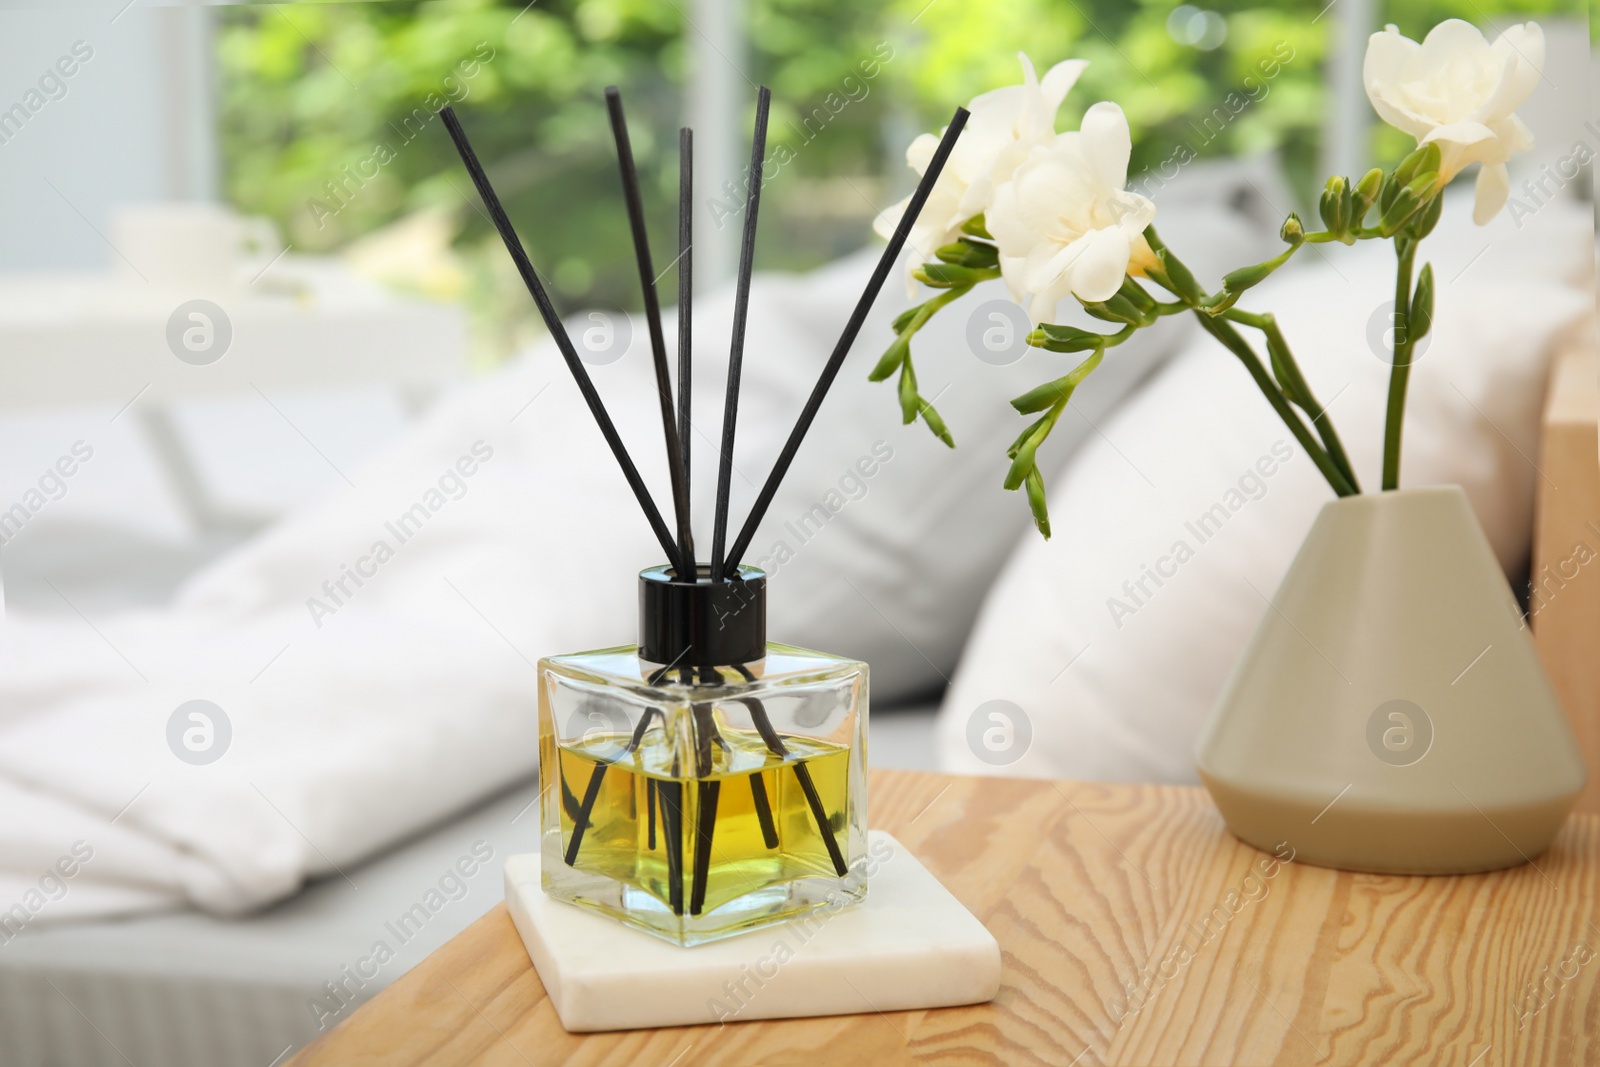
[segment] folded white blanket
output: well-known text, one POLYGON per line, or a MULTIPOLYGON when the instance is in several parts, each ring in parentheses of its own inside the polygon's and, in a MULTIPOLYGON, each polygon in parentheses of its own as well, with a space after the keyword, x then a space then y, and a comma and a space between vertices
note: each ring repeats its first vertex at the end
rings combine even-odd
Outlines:
MULTIPOLYGON (((167 610, 62 621, 6 620, 0 654, 0 943, 32 923, 192 904, 223 914, 250 910, 292 893, 307 877, 347 877, 359 860, 536 771, 535 663, 540 656, 634 641, 637 572, 662 556, 552 344, 548 343, 445 400, 400 444, 345 477, 328 494, 193 578, 167 610), (183 732, 205 724, 171 720, 181 704, 212 702, 214 763, 180 760, 183 732)), ((1061 359, 1036 351, 1007 367, 979 360, 968 346, 966 323, 955 318, 917 340, 919 377, 963 447, 952 454, 921 427, 901 428, 892 387, 864 381, 905 298, 893 285, 882 296, 745 561, 772 570, 772 638, 869 660, 879 701, 940 687, 952 669, 982 594, 1027 524, 1026 507, 999 485, 1015 420, 1003 402, 1049 375, 1061 359)), ((870 271, 875 250, 807 276, 758 276, 753 289, 731 514, 741 522, 870 271)), ((707 556, 732 292, 727 288, 696 304, 694 493, 702 560, 707 556)), ((619 362, 590 369, 636 460, 666 506, 662 439, 642 321, 632 322, 634 346, 619 362)), ((1097 421, 1183 341, 1180 323, 1130 344, 1074 400, 1097 421)), ((1218 257, 1246 259, 1254 237, 1223 209, 1208 207, 1190 216, 1218 257)), ((1051 442, 1056 465, 1094 431, 1082 420, 1051 442)), ((519 822, 534 847, 536 813, 519 822)))

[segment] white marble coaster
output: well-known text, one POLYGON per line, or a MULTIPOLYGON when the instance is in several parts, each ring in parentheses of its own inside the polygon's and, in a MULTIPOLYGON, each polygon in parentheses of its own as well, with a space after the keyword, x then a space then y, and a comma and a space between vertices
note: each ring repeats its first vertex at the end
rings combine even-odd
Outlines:
POLYGON ((886 832, 870 831, 868 856, 877 858, 863 903, 687 949, 676 946, 587 910, 547 897, 541 888, 539 854, 511 855, 504 866, 509 911, 563 1026, 572 1033, 940 1007, 988 1002, 999 992, 1001 955, 995 938, 903 845, 886 832))

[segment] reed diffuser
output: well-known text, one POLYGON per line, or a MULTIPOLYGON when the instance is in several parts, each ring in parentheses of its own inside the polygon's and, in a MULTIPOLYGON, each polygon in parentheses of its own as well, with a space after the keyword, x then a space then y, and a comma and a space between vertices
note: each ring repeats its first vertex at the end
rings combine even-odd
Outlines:
POLYGON ((695 553, 690 506, 693 131, 680 131, 678 386, 674 397, 638 181, 620 96, 614 86, 605 93, 641 282, 677 530, 669 529, 632 461, 451 107, 441 116, 494 223, 669 562, 640 572, 638 643, 540 659, 539 676, 542 886, 549 896, 592 909, 677 944, 691 946, 865 896, 867 664, 767 641, 765 574, 740 563, 966 122, 967 112, 958 108, 741 529, 727 546, 729 494, 770 95, 759 90, 725 396, 711 554, 702 564, 695 553))

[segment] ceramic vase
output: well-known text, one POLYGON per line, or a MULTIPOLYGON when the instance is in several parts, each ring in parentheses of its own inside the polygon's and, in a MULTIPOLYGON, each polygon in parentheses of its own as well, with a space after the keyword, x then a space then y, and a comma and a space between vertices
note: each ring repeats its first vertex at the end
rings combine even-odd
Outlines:
POLYGON ((1235 836, 1269 852, 1287 843, 1299 862, 1351 870, 1396 874, 1448 874, 1491 870, 1530 861, 1549 847, 1585 782, 1585 767, 1535 650, 1525 619, 1464 493, 1456 486, 1385 492, 1339 499, 1323 507, 1198 740, 1198 773, 1235 836))

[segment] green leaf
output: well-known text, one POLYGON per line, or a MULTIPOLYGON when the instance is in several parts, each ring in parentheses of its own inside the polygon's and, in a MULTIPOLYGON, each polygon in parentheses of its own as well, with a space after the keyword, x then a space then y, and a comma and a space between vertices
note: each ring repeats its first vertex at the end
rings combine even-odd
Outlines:
POLYGON ((892 342, 868 376, 870 381, 877 382, 887 380, 901 365, 909 362, 910 352, 909 336, 900 335, 892 342))
POLYGON ((991 275, 978 269, 946 263, 928 263, 915 269, 914 277, 926 285, 936 288, 954 288, 973 285, 991 275))
POLYGON ((924 305, 919 304, 905 310, 892 321, 891 328, 897 334, 904 332, 918 313, 923 310, 924 305))
POLYGON ((1431 264, 1425 264, 1420 274, 1415 289, 1407 322, 1408 336, 1407 343, 1412 349, 1431 330, 1434 294, 1434 280, 1431 264))
POLYGON ((1037 528, 1046 540, 1050 539, 1051 533, 1045 489, 1042 475, 1035 464, 1025 479, 1025 485, 1030 508, 1037 528))

